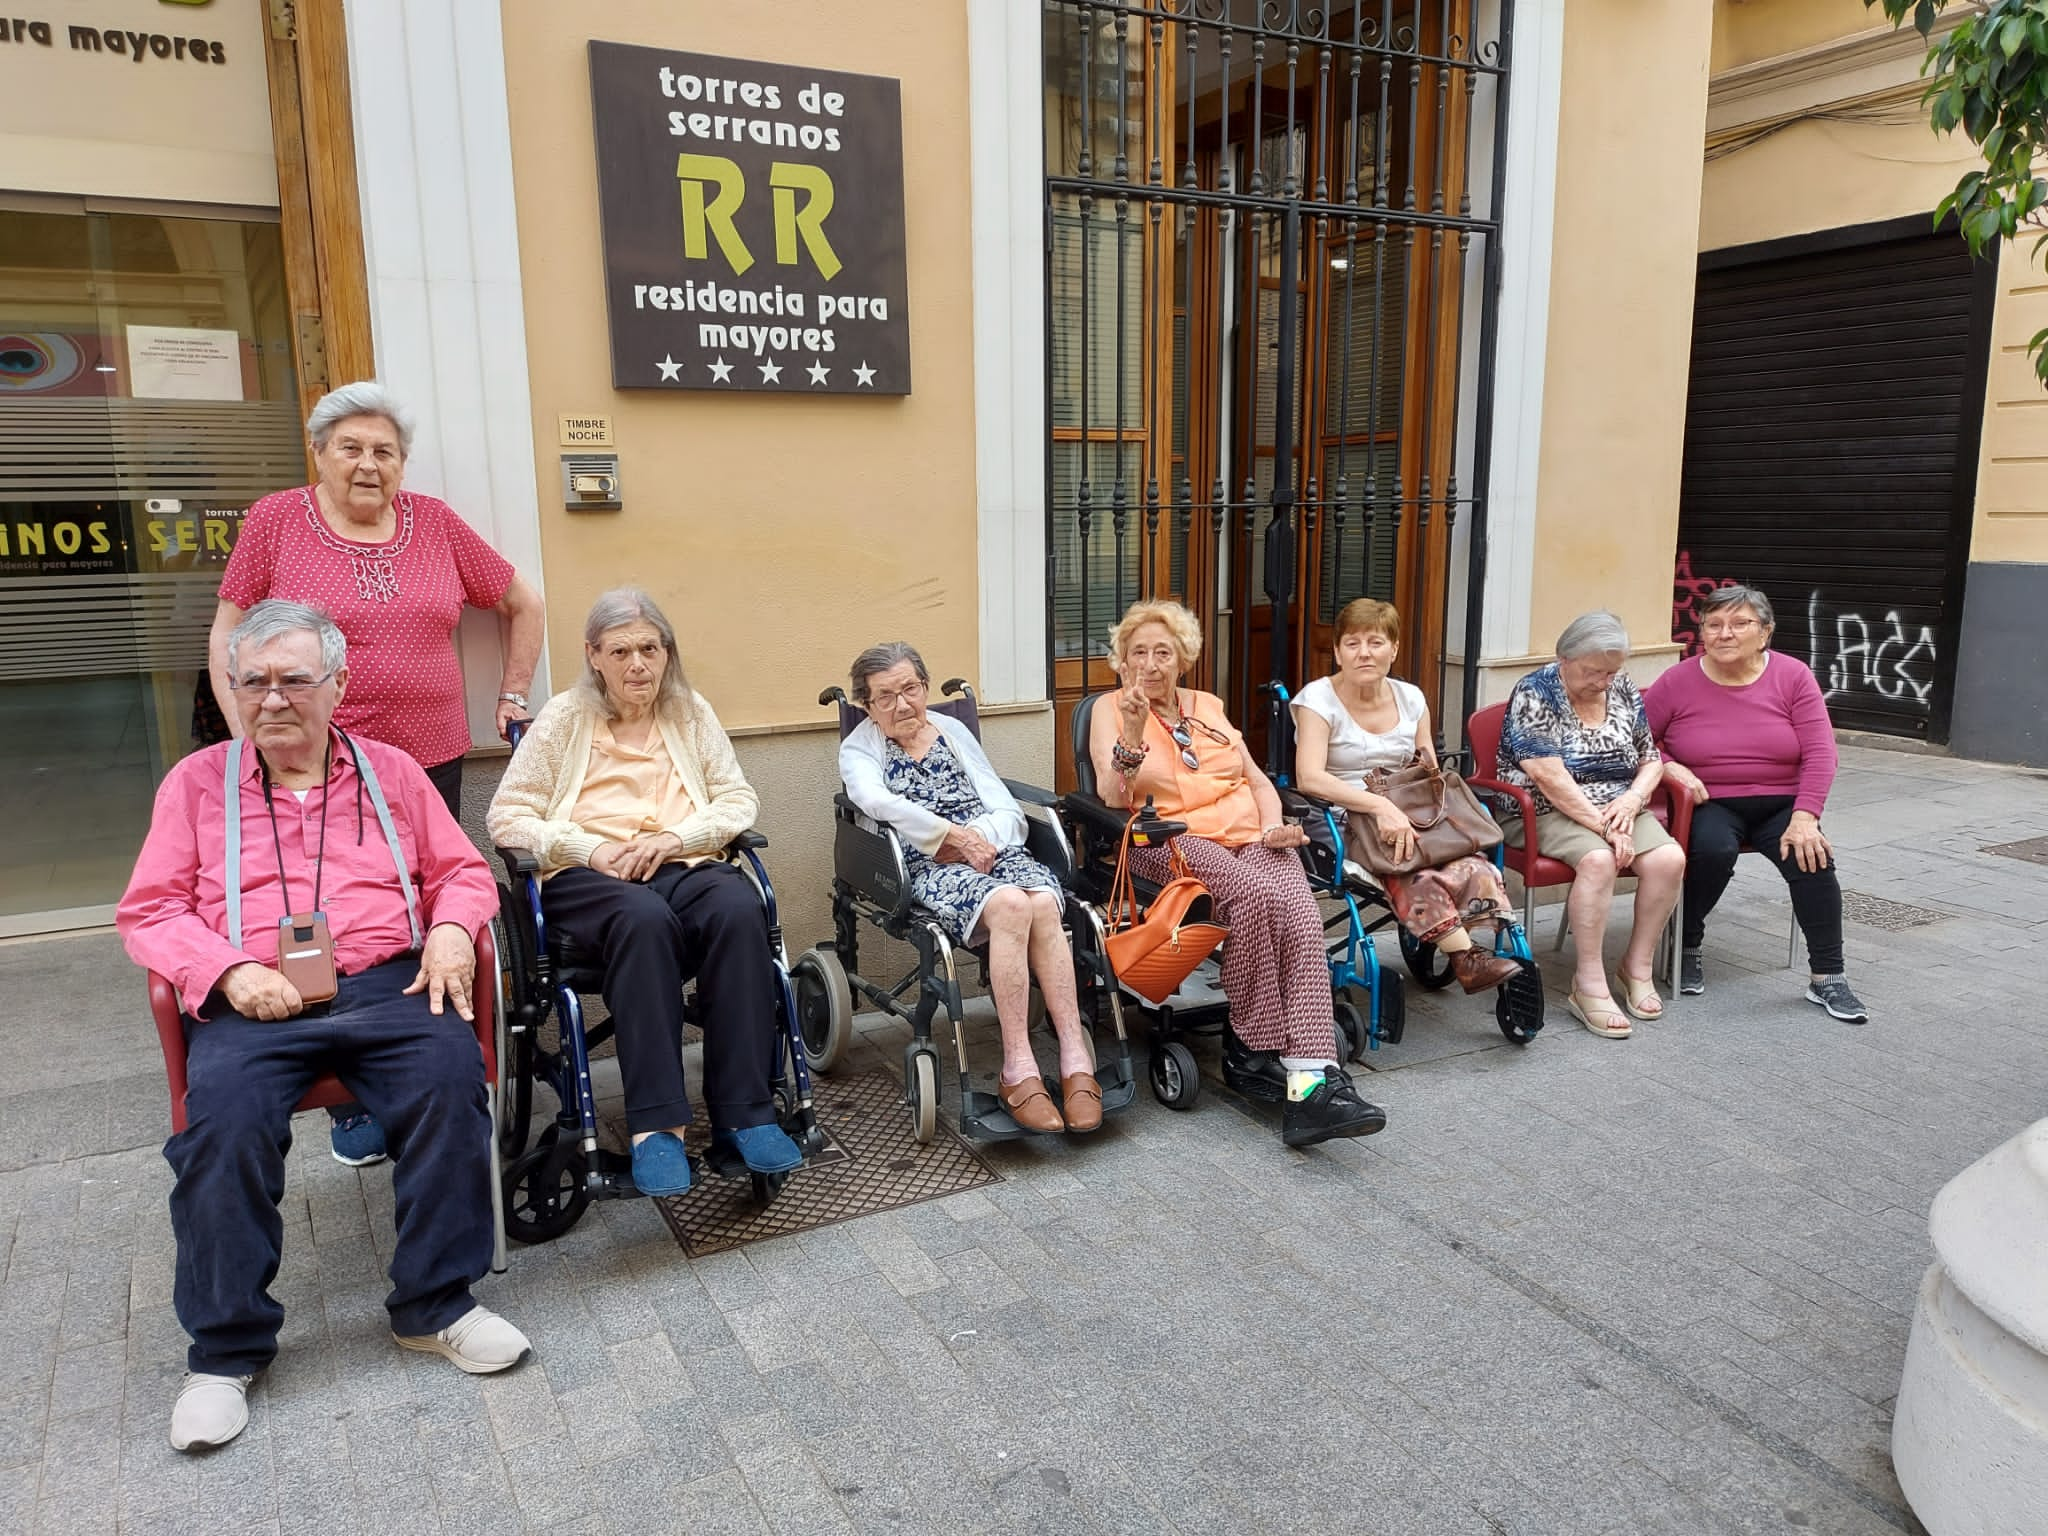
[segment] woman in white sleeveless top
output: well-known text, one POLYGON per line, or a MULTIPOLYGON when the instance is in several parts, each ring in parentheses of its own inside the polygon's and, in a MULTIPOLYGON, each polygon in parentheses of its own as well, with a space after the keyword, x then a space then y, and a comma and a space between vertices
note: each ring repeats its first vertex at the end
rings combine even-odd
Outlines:
MULTIPOLYGON (((1369 771, 1399 769, 1416 760, 1435 765, 1427 703, 1419 689, 1389 675, 1399 649, 1400 618, 1391 604, 1363 597, 1346 605, 1336 618, 1335 675, 1306 684, 1293 701, 1296 782, 1304 792, 1342 807, 1347 812, 1347 852, 1363 865, 1358 848, 1369 838, 1396 861, 1413 851, 1415 829, 1392 801, 1363 787, 1369 771)), ((1464 992, 1475 993, 1496 987, 1519 973, 1519 963, 1474 944, 1467 925, 1506 917, 1512 912, 1495 866, 1483 856, 1469 855, 1405 876, 1378 876, 1399 921, 1412 936, 1443 951, 1464 992)))

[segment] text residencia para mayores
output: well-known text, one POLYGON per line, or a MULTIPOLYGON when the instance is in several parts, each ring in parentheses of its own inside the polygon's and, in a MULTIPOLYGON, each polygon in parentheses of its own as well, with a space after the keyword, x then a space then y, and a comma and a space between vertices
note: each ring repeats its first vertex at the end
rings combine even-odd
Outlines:
MULTIPOLYGON (((129 58, 138 64, 149 58, 190 61, 221 66, 227 62, 223 43, 194 36, 181 36, 67 25, 68 43, 73 51, 110 54, 129 58)), ((54 47, 53 28, 47 21, 0 18, 0 41, 54 47)))

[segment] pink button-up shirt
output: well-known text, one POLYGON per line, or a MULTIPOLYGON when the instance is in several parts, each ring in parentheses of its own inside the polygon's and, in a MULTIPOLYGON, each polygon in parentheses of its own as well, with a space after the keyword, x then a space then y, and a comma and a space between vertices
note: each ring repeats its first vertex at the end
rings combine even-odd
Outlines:
MULTIPOLYGON (((179 761, 160 784, 149 831, 115 921, 131 960, 170 979, 187 1014, 198 1017, 225 971, 240 963, 277 964, 279 922, 288 910, 277 850, 281 846, 290 899, 301 912, 312 904, 323 800, 327 817, 320 908, 327 913, 339 971, 349 975, 408 953, 412 946, 404 896, 387 842, 353 760, 337 734, 327 783, 313 786, 302 803, 291 790, 273 785, 277 838, 264 800, 259 753, 248 745, 240 781, 243 945, 239 949, 226 937, 224 743, 202 749, 179 761)), ((421 933, 442 922, 459 926, 472 937, 498 912, 497 888, 486 864, 415 760, 391 746, 356 737, 379 779, 419 899, 421 933)))

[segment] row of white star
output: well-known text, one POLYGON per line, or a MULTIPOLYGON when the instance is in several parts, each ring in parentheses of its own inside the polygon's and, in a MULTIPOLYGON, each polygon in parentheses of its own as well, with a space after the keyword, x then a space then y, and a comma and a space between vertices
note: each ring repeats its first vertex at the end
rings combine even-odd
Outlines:
MULTIPOLYGON (((683 365, 668 355, 655 365, 663 381, 678 381, 683 365)), ((706 365, 714 382, 727 383, 734 366, 720 357, 706 365)), ((823 386, 828 382, 830 370, 815 358, 806 371, 813 386, 823 386)), ((764 383, 780 382, 781 366, 772 360, 766 360, 757 365, 764 383)), ((863 361, 853 369, 857 387, 872 387, 875 371, 863 361)))

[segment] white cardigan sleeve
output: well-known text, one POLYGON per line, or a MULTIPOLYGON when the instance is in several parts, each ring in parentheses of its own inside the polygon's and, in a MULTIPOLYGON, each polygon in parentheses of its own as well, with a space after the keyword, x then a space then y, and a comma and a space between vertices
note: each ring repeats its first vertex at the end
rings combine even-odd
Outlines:
POLYGON ((948 716, 934 715, 957 758, 966 770, 986 810, 983 816, 975 818, 969 825, 1000 849, 1024 847, 1029 826, 1022 810, 991 764, 978 740, 966 726, 948 716))
POLYGON ((839 748, 839 773, 848 796, 862 813, 893 828, 898 834, 929 856, 935 855, 952 823, 888 788, 885 776, 887 741, 872 720, 866 720, 845 737, 839 748))

